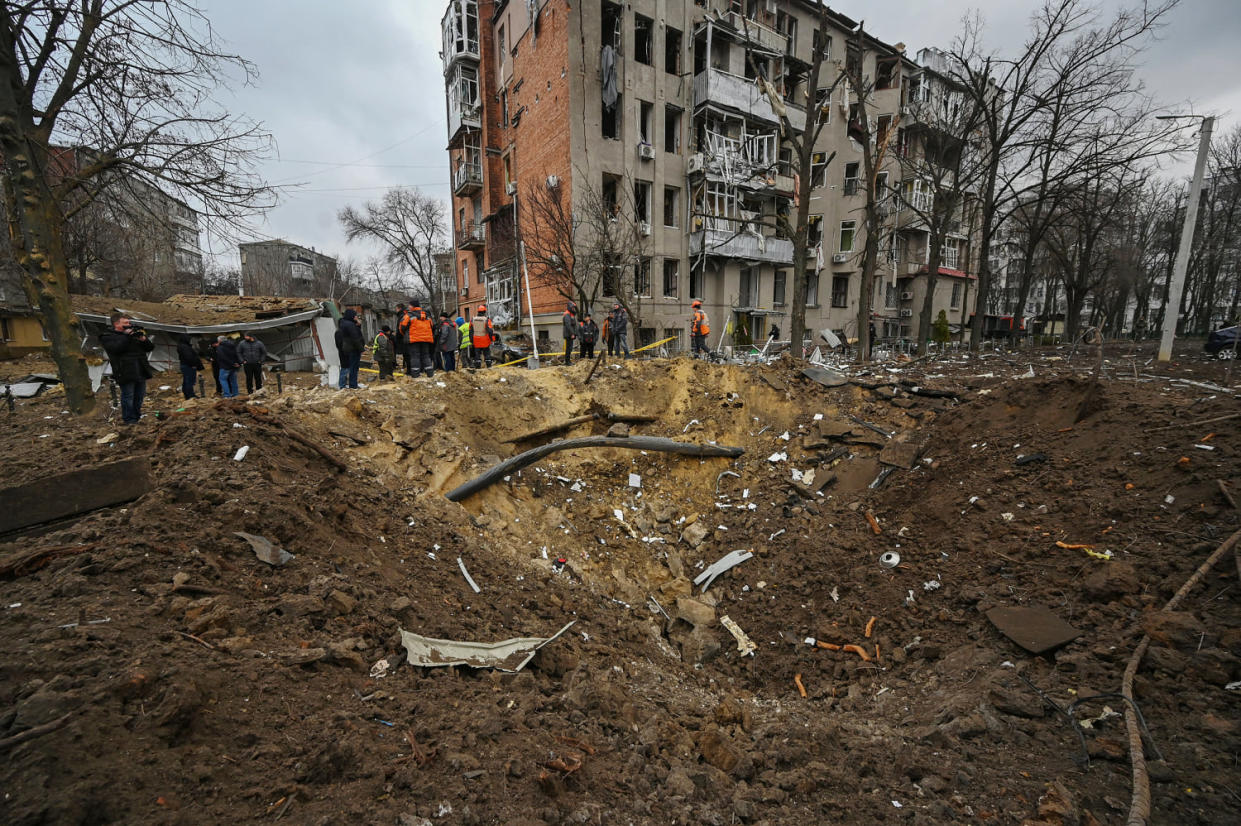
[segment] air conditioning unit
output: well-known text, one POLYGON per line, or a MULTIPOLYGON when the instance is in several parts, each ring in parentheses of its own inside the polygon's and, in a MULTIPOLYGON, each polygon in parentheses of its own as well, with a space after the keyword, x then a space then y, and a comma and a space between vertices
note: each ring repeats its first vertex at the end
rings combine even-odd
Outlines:
POLYGON ((461 286, 461 296, 465 297, 468 296, 469 290, 468 284, 467 286, 461 286))
POLYGON ((639 231, 642 236, 650 236, 652 233, 652 225, 648 222, 641 222, 639 226, 639 231))
POLYGON ((646 143, 640 143, 638 146, 638 154, 640 159, 645 160, 654 160, 655 156, 655 151, 653 145, 646 143))
POLYGON ((912 317, 913 313, 912 309, 902 309, 900 312, 901 317, 906 318, 912 317))
POLYGON ((549 189, 553 189, 557 188, 560 184, 560 180, 558 176, 554 175, 549 175, 546 180, 546 184, 549 189))
POLYGON ((913 292, 902 292, 900 296, 902 301, 909 301, 913 300, 913 292))
POLYGON ((703 172, 705 167, 705 161, 702 153, 696 153, 689 156, 687 163, 687 173, 691 175, 703 172))
POLYGON ((517 183, 513 181, 506 184, 506 193, 511 196, 517 194, 517 183))
POLYGON ((832 255, 832 264, 842 264, 847 262, 849 257, 849 253, 837 253, 832 255))

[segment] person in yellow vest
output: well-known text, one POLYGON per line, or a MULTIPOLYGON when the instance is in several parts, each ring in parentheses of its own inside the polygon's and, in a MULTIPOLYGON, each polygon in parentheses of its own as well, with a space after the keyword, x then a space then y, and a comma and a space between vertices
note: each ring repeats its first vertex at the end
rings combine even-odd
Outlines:
POLYGON ((465 320, 463 316, 458 316, 455 320, 460 339, 457 364, 463 369, 468 366, 469 354, 472 342, 470 336, 470 324, 465 320))
POLYGON ((702 301, 695 299, 692 303, 691 330, 692 352, 695 355, 701 354, 706 355, 709 351, 705 341, 710 331, 708 315, 702 309, 702 301))

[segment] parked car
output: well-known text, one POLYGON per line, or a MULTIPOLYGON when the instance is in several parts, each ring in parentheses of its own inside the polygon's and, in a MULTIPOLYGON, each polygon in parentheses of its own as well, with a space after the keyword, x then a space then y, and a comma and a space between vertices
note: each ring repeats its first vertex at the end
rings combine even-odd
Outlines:
POLYGON ((1238 346, 1238 336, 1241 326, 1233 326, 1212 331, 1209 335, 1204 348, 1207 353, 1222 359, 1235 358, 1238 346))

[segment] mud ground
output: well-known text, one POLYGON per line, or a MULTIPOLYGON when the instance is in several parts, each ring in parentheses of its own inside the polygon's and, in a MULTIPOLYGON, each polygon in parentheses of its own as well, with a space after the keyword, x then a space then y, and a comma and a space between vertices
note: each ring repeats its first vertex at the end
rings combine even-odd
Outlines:
MULTIPOLYGON (((1161 367, 1137 351, 1116 350, 1093 387, 1091 357, 1057 352, 879 365, 832 389, 804 379, 792 361, 744 367, 672 359, 608 364, 586 385, 590 365, 466 372, 339 392, 300 376, 240 402, 180 401, 174 376, 153 382, 146 420, 128 429, 104 415, 73 419, 55 390, 0 413, 5 486, 139 454, 151 457, 156 489, 135 502, 0 544, 0 562, 36 557, 0 577, 0 820, 15 824, 152 824, 236 822, 448 824, 1123 823, 1130 804, 1128 741, 1116 693, 1127 661, 1145 632, 1152 638, 1134 693, 1162 759, 1150 763, 1155 823, 1230 824, 1241 821, 1241 690, 1241 588, 1231 556, 1173 613, 1159 610, 1213 549, 1241 526, 1218 481, 1241 494, 1241 409, 1220 364, 1192 361, 1161 367), (557 453, 458 505, 443 494, 504 458, 552 438, 607 433, 606 413, 654 417, 630 432, 744 447, 736 461, 603 449, 557 453), (575 621, 520 673, 407 665, 399 630, 466 642, 549 635, 575 621), (1073 643, 1033 656, 999 633, 985 615, 994 607, 1044 605, 1081 632, 1073 643), (691 582, 705 566, 736 548, 755 554, 702 591, 691 582), (279 568, 260 561, 235 530, 264 536, 296 556, 279 568), (552 436, 507 440, 588 412, 602 417, 552 436), (747 657, 719 620, 727 615, 758 647, 747 657), (1084 724, 1085 755, 1069 719, 1052 702, 1084 724), (475 595, 458 570, 459 556, 482 590, 475 595), (348 471, 289 434, 290 429, 326 451, 348 471), (902 463, 875 489, 883 461, 902 463), (900 565, 882 568, 879 555, 895 551, 900 565)), ((0 366, 3 376, 34 372, 27 360, 0 366)))

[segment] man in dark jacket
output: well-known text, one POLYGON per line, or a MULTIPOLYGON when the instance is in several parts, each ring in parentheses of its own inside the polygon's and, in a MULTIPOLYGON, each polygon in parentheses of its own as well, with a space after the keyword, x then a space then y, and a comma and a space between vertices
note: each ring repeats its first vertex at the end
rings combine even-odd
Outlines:
POLYGON ((614 303, 612 311, 609 317, 609 327, 613 342, 613 346, 608 347, 611 354, 614 345, 616 355, 620 356, 623 349, 625 359, 630 358, 630 353, 627 338, 627 334, 629 319, 626 309, 618 303, 614 303))
POLYGON ((396 356, 403 358, 403 368, 406 374, 409 374, 411 363, 411 353, 407 342, 402 336, 400 332, 404 327, 407 315, 407 308, 405 303, 399 303, 396 308, 396 314, 394 323, 391 328, 393 332, 391 336, 396 356))
POLYGON ((243 334, 243 340, 238 346, 238 353, 244 369, 246 379, 247 393, 251 393, 263 387, 263 365, 268 353, 267 349, 263 343, 255 337, 252 332, 246 330, 243 334))
POLYGON ((203 369, 204 365, 199 355, 194 348, 188 334, 183 333, 178 335, 177 348, 180 368, 182 375, 182 390, 184 399, 188 400, 196 397, 195 388, 198 371, 203 369))
POLYGON ((202 351, 202 354, 209 360, 211 364, 214 382, 217 396, 223 396, 223 387, 220 375, 220 364, 218 356, 218 344, 223 340, 224 336, 218 336, 211 340, 202 351))
POLYGON ((154 344, 148 339, 144 330, 133 326, 131 320, 118 312, 111 315, 112 328, 100 334, 100 341, 110 361, 113 378, 120 390, 122 421, 126 424, 135 424, 141 419, 141 408, 145 393, 146 381, 154 375, 146 356, 154 349, 154 344))
POLYGON ((578 336, 578 323, 576 315, 576 306, 573 302, 569 302, 562 316, 562 334, 564 342, 564 358, 566 366, 570 364, 574 343, 578 336))
POLYGON ((448 373, 455 370, 456 353, 459 348, 459 336, 457 326, 450 318, 446 312, 440 312, 435 344, 438 358, 441 364, 441 369, 448 373))
POLYGON ((580 356, 583 359, 590 359, 594 357, 594 347, 599 335, 599 327, 593 320, 591 314, 588 312, 584 314, 579 330, 580 356))
POLYGON ((216 350, 219 366, 224 398, 233 398, 239 395, 237 373, 241 366, 237 340, 231 336, 225 336, 220 342, 216 350))
POLYGON ((345 310, 343 316, 338 323, 338 328, 336 337, 341 366, 338 384, 338 389, 358 389, 358 374, 362 351, 365 344, 361 329, 356 320, 356 311, 351 308, 345 310))

